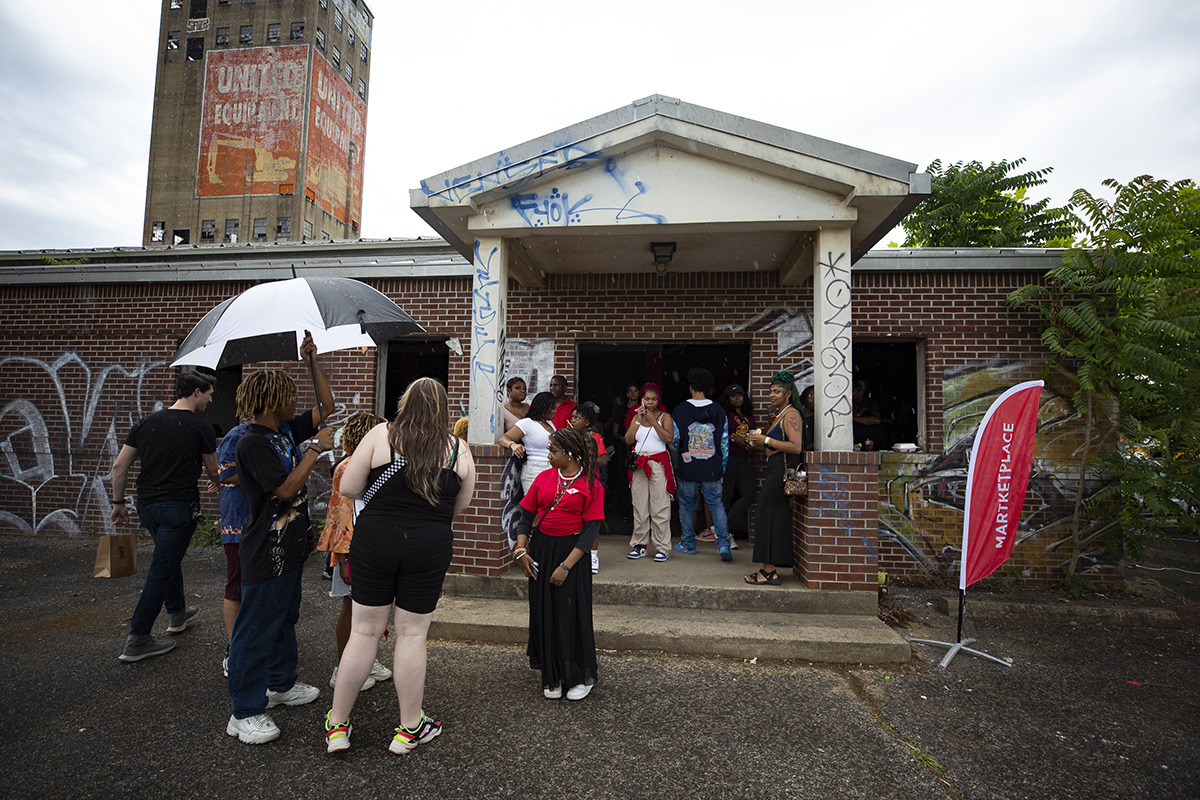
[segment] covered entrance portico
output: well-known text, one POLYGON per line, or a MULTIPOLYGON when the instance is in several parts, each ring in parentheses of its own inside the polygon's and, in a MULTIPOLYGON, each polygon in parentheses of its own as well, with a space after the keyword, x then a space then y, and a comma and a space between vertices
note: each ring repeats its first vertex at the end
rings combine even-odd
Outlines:
MULTIPOLYGON (((481 460, 501 456, 492 447, 501 430, 506 341, 513 336, 509 319, 510 281, 526 292, 546 292, 550 277, 660 275, 674 278, 670 314, 678 314, 694 301, 678 276, 709 273, 768 275, 774 286, 793 294, 801 290, 811 307, 811 349, 806 359, 816 391, 816 451, 808 457, 811 493, 807 503, 797 505, 795 573, 811 588, 863 589, 873 584, 877 455, 852 451, 850 266, 928 193, 929 180, 912 164, 660 96, 651 97, 430 178, 411 192, 411 207, 474 266, 470 362, 469 438, 481 460)), ((770 353, 751 351, 750 384, 762 383, 780 366, 770 353)), ((495 572, 508 563, 505 552, 495 549, 495 572)), ((491 572, 490 557, 475 556, 476 564, 491 572)), ((776 298, 762 297, 764 312, 776 298)), ((711 313, 719 323, 720 309, 696 312, 711 313)))

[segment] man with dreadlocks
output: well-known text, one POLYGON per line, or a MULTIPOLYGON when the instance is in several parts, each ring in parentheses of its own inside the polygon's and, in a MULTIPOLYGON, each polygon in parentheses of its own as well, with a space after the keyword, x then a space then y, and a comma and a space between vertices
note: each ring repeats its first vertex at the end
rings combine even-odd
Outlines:
POLYGON ((233 710, 225 731, 245 743, 256 744, 276 739, 281 731, 264 711, 277 705, 301 705, 317 699, 318 688, 297 682, 296 624, 299 617, 303 565, 314 544, 306 501, 306 482, 320 455, 333 446, 333 428, 318 429, 334 402, 327 381, 315 362, 316 347, 307 332, 299 351, 310 363, 319 400, 318 407, 296 414, 296 387, 291 377, 282 370, 258 370, 243 380, 236 393, 238 417, 252 421, 238 445, 236 456, 237 472, 250 509, 241 535, 242 599, 231 639, 228 666, 228 686, 233 710), (311 439, 303 452, 297 445, 311 439))

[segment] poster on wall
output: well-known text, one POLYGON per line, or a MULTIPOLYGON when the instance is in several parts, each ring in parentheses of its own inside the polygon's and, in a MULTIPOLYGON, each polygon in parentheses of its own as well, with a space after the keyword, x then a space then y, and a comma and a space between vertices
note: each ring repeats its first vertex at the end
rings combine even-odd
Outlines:
POLYGON ((197 197, 287 194, 294 192, 303 144, 304 105, 309 47, 302 45, 207 51, 206 56, 196 189, 197 197))
POLYGON ((358 224, 361 214, 366 105, 324 58, 314 58, 312 66, 312 88, 309 100, 309 115, 305 177, 305 191, 307 196, 343 224, 358 224))
POLYGON ((555 341, 551 339, 508 339, 505 344, 504 367, 503 381, 499 384, 502 392, 506 381, 513 377, 522 377, 525 381, 530 399, 537 392, 549 390, 550 379, 554 373, 554 353, 555 341))

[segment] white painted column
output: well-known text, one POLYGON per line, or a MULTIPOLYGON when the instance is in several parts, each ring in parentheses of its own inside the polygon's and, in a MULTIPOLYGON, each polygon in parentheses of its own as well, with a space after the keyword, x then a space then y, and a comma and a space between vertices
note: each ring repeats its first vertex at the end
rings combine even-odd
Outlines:
POLYGON ((849 230, 820 230, 815 236, 814 301, 813 323, 815 426, 814 446, 817 451, 853 451, 852 346, 851 318, 850 235, 849 230))
POLYGON ((468 441, 473 444, 494 444, 503 431, 503 405, 505 394, 502 383, 506 333, 506 306, 509 264, 508 246, 502 238, 487 237, 475 240, 472 304, 472 320, 468 425, 468 441))

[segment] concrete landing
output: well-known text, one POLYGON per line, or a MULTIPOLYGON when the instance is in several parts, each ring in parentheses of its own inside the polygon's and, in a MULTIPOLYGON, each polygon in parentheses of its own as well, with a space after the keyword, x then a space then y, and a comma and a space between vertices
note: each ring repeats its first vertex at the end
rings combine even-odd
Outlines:
MULTIPOLYGON (((610 650, 649 650, 694 655, 719 655, 738 658, 798 659, 812 662, 882 664, 908 662, 912 647, 877 617, 877 596, 872 592, 806 590, 788 571, 779 587, 753 587, 742 580, 758 567, 750 563, 749 546, 734 552, 734 562, 720 562, 713 544, 700 544, 696 557, 673 553, 666 563, 626 559, 627 539, 602 536, 600 546, 601 572, 593 578, 594 618, 597 647, 610 650)), ((443 595, 429 633, 435 638, 524 644, 528 627, 527 580, 516 569, 498 578, 448 574, 443 595)))

